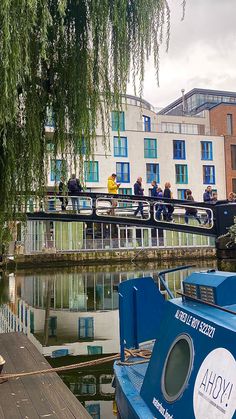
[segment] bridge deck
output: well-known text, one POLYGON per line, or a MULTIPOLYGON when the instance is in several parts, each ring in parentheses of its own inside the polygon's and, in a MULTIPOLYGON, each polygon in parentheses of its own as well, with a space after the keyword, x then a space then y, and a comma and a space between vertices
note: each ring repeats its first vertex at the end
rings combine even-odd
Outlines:
MULTIPOLYGON (((39 418, 64 418, 69 419, 78 418, 85 419, 91 417, 81 404, 65 385, 56 373, 52 373, 25 377, 7 381, 0 384, 0 419, 15 418, 13 419, 24 418, 34 419, 39 418)), ((28 340, 26 336, 20 333, 10 333, 8 334, 0 334, 0 353, 6 361, 3 372, 10 373, 25 372, 49 368, 50 366, 43 356, 39 353, 35 346, 28 340)))

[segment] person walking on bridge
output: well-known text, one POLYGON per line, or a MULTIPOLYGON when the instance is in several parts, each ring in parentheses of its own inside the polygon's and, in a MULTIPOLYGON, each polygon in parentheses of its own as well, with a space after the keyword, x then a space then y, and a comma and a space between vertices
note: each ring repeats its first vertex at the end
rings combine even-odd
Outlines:
MULTIPOLYGON (((165 185, 165 187, 163 195, 164 198, 172 199, 173 198, 171 190, 171 186, 170 182, 166 182, 165 185)), ((166 221, 173 221, 173 219, 172 215, 174 211, 174 206, 170 204, 168 204, 167 206, 166 204, 167 213, 166 217, 166 221)))
MULTIPOLYGON (((111 194, 117 194, 119 189, 120 185, 119 183, 116 183, 116 178, 117 176, 114 172, 112 175, 108 177, 108 185, 107 183, 108 193, 111 194)), ((114 197, 111 201, 112 209, 108 211, 108 215, 115 215, 115 209, 117 206, 117 201, 114 197)))
POLYGON ((82 187, 79 180, 80 179, 77 179, 75 174, 72 174, 71 177, 68 182, 68 187, 69 195, 71 196, 72 206, 73 210, 76 211, 80 212, 79 203, 79 198, 75 197, 82 191, 82 187))
MULTIPOLYGON (((209 204, 207 203, 212 203, 212 187, 209 185, 208 185, 203 195, 203 202, 209 204)), ((209 224, 211 224, 211 210, 206 210, 206 212, 207 216, 204 222, 204 225, 209 224)))
MULTIPOLYGON (((134 185, 134 195, 141 196, 145 195, 144 194, 144 189, 142 187, 142 177, 138 177, 136 183, 134 185)), ((144 218, 143 205, 143 203, 139 201, 137 209, 135 210, 134 215, 137 216, 140 211, 140 213, 142 218, 144 218)))

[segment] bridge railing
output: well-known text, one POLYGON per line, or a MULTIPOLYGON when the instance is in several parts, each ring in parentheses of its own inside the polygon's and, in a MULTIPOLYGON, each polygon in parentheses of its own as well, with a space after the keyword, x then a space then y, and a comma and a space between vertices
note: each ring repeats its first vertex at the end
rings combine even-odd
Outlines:
POLYGON ((76 221, 118 224, 167 229, 217 237, 228 232, 228 228, 234 223, 234 217, 236 214, 236 204, 225 201, 219 201, 215 204, 163 198, 159 199, 146 196, 141 197, 130 195, 114 195, 103 193, 97 193, 83 192, 75 196, 49 195, 44 196, 41 200, 32 197, 27 204, 27 218, 33 220, 76 221))
POLYGON ((173 222, 183 225, 189 223, 203 229, 211 229, 214 225, 214 217, 213 210, 208 207, 204 207, 199 203, 192 204, 187 201, 178 201, 178 202, 162 199, 154 201, 147 197, 139 198, 130 196, 130 197, 109 195, 101 196, 97 193, 95 197, 86 196, 84 194, 72 196, 65 195, 47 196, 42 200, 37 199, 33 197, 28 201, 27 212, 32 213, 36 212, 77 214, 79 216, 91 216, 95 211, 96 217, 103 217, 124 219, 124 221, 141 219, 147 222, 152 217, 157 224, 160 222, 167 224, 173 222))

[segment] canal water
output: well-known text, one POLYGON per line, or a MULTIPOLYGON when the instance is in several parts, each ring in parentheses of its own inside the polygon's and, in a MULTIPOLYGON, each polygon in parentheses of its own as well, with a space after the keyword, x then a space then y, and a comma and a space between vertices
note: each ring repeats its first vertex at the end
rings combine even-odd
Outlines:
MULTIPOLYGON (((39 350, 45 356, 52 366, 60 366, 97 358, 119 352, 118 297, 118 286, 120 282, 136 277, 153 276, 159 288, 165 293, 158 282, 157 275, 161 270, 178 266, 176 262, 162 267, 156 263, 143 263, 82 267, 53 268, 30 271, 22 270, 0 272, 0 333, 5 333, 13 331, 21 331, 26 334, 39 350)), ((112 363, 104 365, 62 373, 61 377, 65 383, 86 408, 94 419, 109 419, 115 416, 114 395, 114 390, 112 386, 112 363)), ((218 267, 216 261, 192 262, 188 261, 188 265, 194 264, 196 266, 186 270, 168 274, 166 280, 171 290, 176 294, 181 288, 182 280, 193 270, 199 269, 203 270, 218 267)))

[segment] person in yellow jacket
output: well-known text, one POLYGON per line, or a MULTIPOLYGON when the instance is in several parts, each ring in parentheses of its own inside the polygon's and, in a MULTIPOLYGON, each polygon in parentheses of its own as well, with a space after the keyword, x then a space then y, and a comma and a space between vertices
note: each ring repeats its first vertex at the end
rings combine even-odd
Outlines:
MULTIPOLYGON (((108 186, 107 184, 108 189, 108 193, 115 194, 117 194, 120 186, 120 184, 116 183, 116 175, 114 172, 112 175, 108 177, 108 186)), ((117 207, 117 201, 116 199, 112 199, 111 202, 112 206, 111 210, 108 211, 108 215, 115 215, 115 207, 117 207)))

